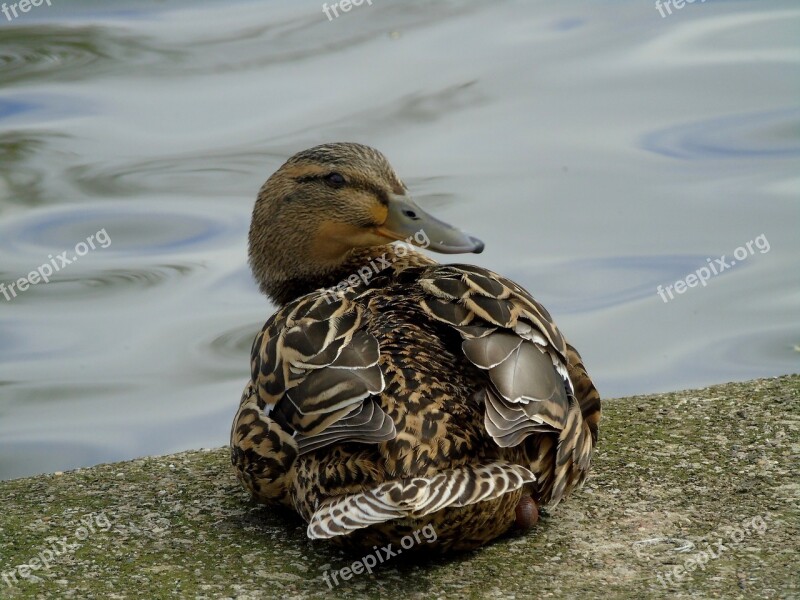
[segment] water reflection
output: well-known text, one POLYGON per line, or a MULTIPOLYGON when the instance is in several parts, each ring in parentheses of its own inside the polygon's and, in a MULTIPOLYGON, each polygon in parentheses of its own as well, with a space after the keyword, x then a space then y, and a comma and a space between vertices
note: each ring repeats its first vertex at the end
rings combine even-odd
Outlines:
POLYGON ((12 300, 0 299, 0 478, 223 443, 249 367, 249 345, 273 307, 258 293, 246 264, 246 238, 254 196, 268 174, 295 150, 328 140, 367 142, 385 151, 423 206, 487 241, 486 253, 467 259, 518 280, 548 307, 570 340, 580 348, 604 396, 686 387, 798 371, 800 337, 798 164, 800 123, 795 81, 800 49, 795 30, 800 14, 790 1, 695 4, 664 20, 650 4, 625 0, 604 6, 568 1, 535 7, 523 1, 373 3, 328 22, 317 2, 169 2, 118 2, 112 9, 78 0, 0 27, 0 282, 10 283, 103 228, 112 240, 12 300), (655 291, 764 232, 773 249, 665 304, 655 291))
MULTIPOLYGON (((202 268, 200 264, 177 264, 173 265, 154 265, 141 268, 124 269, 120 268, 86 272, 79 275, 67 274, 53 276, 48 284, 32 286, 29 290, 19 296, 19 301, 24 303, 41 302, 49 305, 53 302, 66 303, 72 301, 86 303, 92 300, 105 301, 108 296, 117 295, 127 298, 139 291, 146 291, 152 288, 172 283, 177 285, 182 277, 189 276, 192 272, 202 268)), ((0 273, 0 278, 7 281, 13 279, 13 273, 0 273)))
POLYGON ((262 168, 267 160, 280 160, 281 154, 267 153, 255 148, 246 148, 223 154, 216 152, 179 156, 161 156, 145 161, 127 161, 116 164, 109 161, 102 165, 79 165, 69 169, 66 173, 74 185, 87 195, 103 197, 114 196, 125 196, 157 192, 172 188, 180 189, 184 193, 215 198, 229 194, 237 187, 236 180, 262 168))
MULTIPOLYGON (((656 256, 620 256, 570 260, 538 265, 516 265, 511 273, 515 280, 526 283, 528 288, 548 297, 548 302, 557 307, 559 314, 588 313, 645 299, 649 300, 655 297, 657 286, 673 283, 706 264, 706 257, 701 255, 683 255, 671 256, 660 255, 656 256), (575 289, 580 289, 580 294, 576 296, 575 289)), ((719 273, 722 277, 728 273, 719 273)))
POLYGON ((643 137, 642 146, 647 150, 671 157, 686 159, 715 158, 771 158, 782 159, 800 156, 800 108, 791 108, 781 110, 744 114, 681 125, 653 132, 643 137))
POLYGON ((157 207, 148 208, 138 203, 119 202, 112 205, 96 206, 91 204, 71 205, 67 208, 33 211, 11 218, 0 224, 0 252, 8 253, 5 258, 13 260, 21 258, 29 259, 39 257, 44 263, 53 252, 69 250, 70 259, 77 260, 72 247, 97 232, 104 231, 109 241, 102 245, 99 236, 90 259, 95 262, 109 255, 123 256, 164 255, 188 252, 207 251, 219 246, 242 240, 247 230, 246 216, 220 207, 214 203, 194 202, 190 205, 179 202, 161 201, 157 207))
POLYGON ((166 58, 177 58, 178 51, 152 47, 142 40, 142 36, 123 32, 116 28, 96 26, 67 27, 48 25, 39 25, 35 27, 5 27, 2 32, 2 43, 0 47, 0 81, 6 86, 33 81, 71 81, 98 77, 119 71, 123 63, 128 72, 137 66, 155 65, 166 58))

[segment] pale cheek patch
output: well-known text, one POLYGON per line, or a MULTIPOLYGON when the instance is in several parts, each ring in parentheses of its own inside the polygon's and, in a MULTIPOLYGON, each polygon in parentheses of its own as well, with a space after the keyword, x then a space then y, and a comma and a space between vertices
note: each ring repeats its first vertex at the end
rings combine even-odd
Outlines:
POLYGON ((352 225, 326 221, 321 224, 316 233, 311 244, 311 254, 313 259, 320 261, 327 261, 338 262, 347 251, 357 247, 364 247, 383 244, 385 240, 368 230, 352 225))
POLYGON ((371 208, 370 212, 374 223, 381 224, 385 223, 388 216, 388 208, 382 204, 376 204, 371 208))

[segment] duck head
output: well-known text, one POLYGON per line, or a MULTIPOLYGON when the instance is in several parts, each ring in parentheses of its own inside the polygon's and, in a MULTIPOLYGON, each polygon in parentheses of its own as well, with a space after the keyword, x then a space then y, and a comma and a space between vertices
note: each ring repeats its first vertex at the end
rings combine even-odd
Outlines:
POLYGON ((383 155, 375 149, 355 143, 332 143, 314 147, 295 154, 268 179, 259 191, 253 213, 249 235, 249 257, 251 268, 261 290, 280 305, 319 288, 334 285, 371 255, 380 256, 387 248, 380 248, 397 240, 405 240, 419 247, 424 241, 427 249, 443 253, 480 253, 485 246, 482 242, 423 211, 411 198, 406 187, 383 155))

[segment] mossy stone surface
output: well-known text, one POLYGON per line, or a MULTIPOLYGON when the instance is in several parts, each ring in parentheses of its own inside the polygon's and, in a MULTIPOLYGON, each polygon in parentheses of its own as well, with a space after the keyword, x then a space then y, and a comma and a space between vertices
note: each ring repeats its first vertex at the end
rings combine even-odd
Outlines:
POLYGON ((594 597, 617 598, 800 598, 800 376, 794 375, 687 391, 606 401, 592 476, 582 490, 551 511, 527 534, 512 534, 478 551, 436 558, 404 555, 338 584, 332 592, 322 577, 323 572, 351 566, 359 557, 306 538, 304 524, 293 514, 252 504, 233 476, 225 449, 188 452, 0 483, 0 598, 309 598, 318 597, 503 598, 594 597))

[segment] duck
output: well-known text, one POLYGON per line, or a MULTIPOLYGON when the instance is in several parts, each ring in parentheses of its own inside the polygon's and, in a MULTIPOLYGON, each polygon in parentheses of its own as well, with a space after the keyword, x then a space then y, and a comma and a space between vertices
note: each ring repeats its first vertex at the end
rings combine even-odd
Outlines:
POLYGON ((256 503, 293 510, 307 523, 306 536, 345 547, 367 549, 417 540, 416 547, 438 552, 475 549, 511 531, 532 529, 542 508, 555 506, 586 481, 598 435, 602 401, 577 350, 566 341, 547 310, 518 284, 483 267, 466 264, 440 264, 425 252, 448 254, 481 253, 485 246, 480 240, 422 210, 381 151, 359 143, 342 142, 319 145, 293 154, 258 191, 249 231, 249 266, 261 292, 277 307, 253 341, 249 377, 231 426, 230 453, 234 474, 256 503), (422 541, 419 531, 434 532, 422 541))

